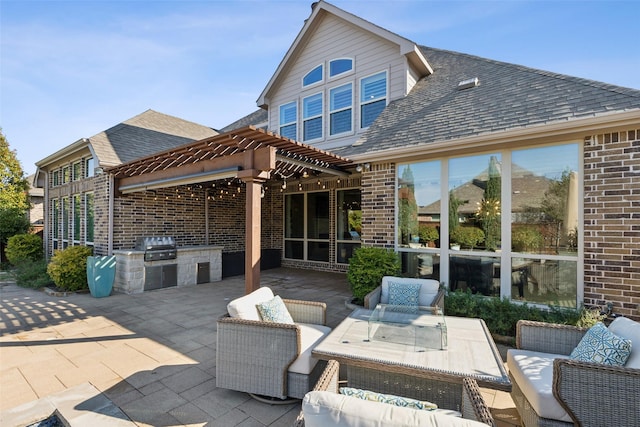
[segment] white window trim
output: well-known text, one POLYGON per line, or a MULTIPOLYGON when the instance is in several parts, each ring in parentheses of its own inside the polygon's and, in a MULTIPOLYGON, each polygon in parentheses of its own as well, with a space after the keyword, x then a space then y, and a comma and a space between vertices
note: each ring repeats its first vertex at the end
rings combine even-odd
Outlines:
POLYGON ((377 99, 372 101, 361 101, 362 87, 362 80, 375 75, 385 73, 385 91, 386 91, 384 100, 385 102, 385 109, 388 104, 389 100, 389 74, 388 70, 381 70, 383 71, 378 71, 359 78, 358 85, 358 128, 362 130, 368 129, 369 125, 365 127, 361 126, 362 122, 361 112, 362 110, 362 106, 379 101, 381 99, 377 99))
POLYGON ((350 75, 355 73, 355 59, 350 57, 340 57, 332 59, 328 62, 327 73, 329 80, 332 80, 340 78, 345 76, 350 75), (330 73, 331 73, 331 63, 335 61, 339 61, 340 60, 350 60, 352 65, 351 69, 337 74, 332 76, 330 73))
POLYGON ((301 105, 301 110, 300 114, 301 118, 301 127, 300 132, 301 140, 306 143, 309 142, 320 141, 325 139, 325 119, 326 115, 325 111, 326 99, 325 101, 324 91, 320 91, 309 95, 302 98, 301 105), (312 97, 320 95, 322 102, 321 114, 309 117, 305 117, 305 113, 304 109, 305 105, 305 100, 312 97), (306 121, 311 120, 318 118, 320 116, 322 122, 321 127, 321 133, 320 137, 309 139, 305 139, 305 125, 306 121))
POLYGON ((319 85, 324 84, 325 80, 325 67, 326 69, 324 62, 322 62, 313 67, 306 73, 301 77, 301 88, 304 90, 315 87, 319 85), (304 82, 305 77, 307 77, 310 73, 318 68, 318 67, 322 67, 321 74, 321 78, 319 81, 315 82, 305 85, 304 82))
POLYGON ((297 100, 290 101, 279 105, 278 110, 278 134, 281 134, 281 128, 295 124, 296 126, 296 134, 294 139, 298 140, 299 130, 300 128, 299 123, 300 113, 299 108, 299 104, 297 100), (287 122, 283 124, 281 123, 282 113, 282 107, 294 104, 296 109, 295 121, 291 122, 287 122))
POLYGON ((355 133, 355 110, 354 106, 355 102, 355 97, 354 82, 348 82, 344 83, 328 88, 327 95, 328 100, 327 105, 327 121, 326 130, 327 140, 337 138, 341 138, 345 136, 352 135, 355 133), (349 108, 345 108, 333 110, 331 110, 331 90, 342 87, 347 85, 351 85, 351 104, 349 108), (351 117, 351 130, 334 134, 331 133, 331 117, 332 113, 343 111, 348 109, 350 108, 352 112, 351 117))

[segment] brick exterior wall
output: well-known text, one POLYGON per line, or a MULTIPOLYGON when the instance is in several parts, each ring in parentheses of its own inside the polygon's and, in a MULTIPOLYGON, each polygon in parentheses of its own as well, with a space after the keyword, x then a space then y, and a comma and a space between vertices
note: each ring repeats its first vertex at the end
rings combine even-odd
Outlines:
POLYGON ((585 140, 584 187, 584 242, 584 301, 586 305, 613 303, 615 313, 638 319, 640 314, 640 127, 613 133, 595 135, 585 140))
POLYGON ((371 164, 369 171, 363 171, 362 180, 362 242, 364 246, 378 246, 388 248, 395 248, 395 185, 396 165, 392 163, 383 163, 381 164, 371 164))

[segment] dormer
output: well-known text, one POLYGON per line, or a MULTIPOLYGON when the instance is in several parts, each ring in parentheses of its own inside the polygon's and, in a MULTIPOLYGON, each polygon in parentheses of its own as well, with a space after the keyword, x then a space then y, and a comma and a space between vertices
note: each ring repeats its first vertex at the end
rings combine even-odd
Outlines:
POLYGON ((314 6, 311 14, 257 101, 257 105, 269 111, 268 126, 269 130, 298 141, 322 148, 332 148, 351 144, 369 127, 389 102, 407 95, 419 79, 433 72, 416 44, 321 0, 314 6))

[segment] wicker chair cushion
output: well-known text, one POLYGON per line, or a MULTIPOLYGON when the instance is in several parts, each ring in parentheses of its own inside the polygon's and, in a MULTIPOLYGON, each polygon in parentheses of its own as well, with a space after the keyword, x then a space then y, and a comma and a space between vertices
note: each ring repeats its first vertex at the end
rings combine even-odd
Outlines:
POLYGON ((419 304, 418 299, 421 287, 420 283, 409 283, 405 284, 396 282, 389 282, 389 304, 392 305, 408 306, 417 308, 419 304))
POLYGON ((280 323, 293 324, 294 321, 280 296, 276 295, 273 299, 257 304, 256 306, 263 321, 280 323))
POLYGON ((289 366, 288 371, 305 375, 310 374, 316 365, 318 360, 311 356, 311 352, 316 345, 327 335, 331 332, 331 328, 323 325, 300 323, 296 323, 300 330, 301 344, 300 353, 294 362, 289 366))
POLYGON ((609 331, 602 322, 598 322, 587 331, 579 343, 572 352, 570 356, 572 359, 587 362, 600 363, 615 366, 624 366, 631 353, 631 341, 620 337, 609 331))
POLYGON ((439 283, 437 280, 429 279, 423 279, 405 278, 390 276, 386 276, 382 278, 380 303, 385 304, 390 304, 389 297, 389 287, 390 283, 407 284, 412 284, 416 283, 420 284, 420 291, 418 297, 418 304, 421 306, 431 306, 435 297, 438 293, 439 289, 439 283))
POLYGON ((245 320, 250 320, 263 321, 256 305, 273 299, 274 295, 271 289, 267 287, 262 287, 249 294, 231 301, 227 306, 227 310, 230 316, 234 318, 239 318, 245 320))
POLYGON ((632 343, 631 348, 631 353, 624 367, 640 369, 640 323, 625 317, 618 317, 608 327, 609 331, 618 336, 631 340, 632 343))
POLYGON ((570 358, 566 355, 553 354, 524 350, 510 349, 507 354, 507 364, 509 371, 536 413, 541 417, 573 423, 572 419, 556 399, 553 395, 552 389, 553 381, 553 360, 556 358, 570 358))
POLYGON ((326 391, 313 391, 306 394, 302 403, 302 410, 304 415, 305 427, 324 427, 331 426, 350 427, 354 426, 363 427, 388 427, 419 426, 432 427, 453 426, 478 427, 487 425, 471 420, 452 416, 434 411, 427 411, 375 402, 326 391))

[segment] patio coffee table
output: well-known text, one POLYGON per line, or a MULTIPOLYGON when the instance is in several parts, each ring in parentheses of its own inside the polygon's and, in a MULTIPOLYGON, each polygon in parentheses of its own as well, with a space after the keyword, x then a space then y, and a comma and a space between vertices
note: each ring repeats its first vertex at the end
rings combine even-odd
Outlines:
MULTIPOLYGON (((511 391, 511 384, 497 348, 483 320, 479 319, 436 315, 446 323, 446 336, 447 346, 443 349, 392 340, 369 339, 369 323, 374 310, 357 309, 337 326, 312 352, 315 357, 325 360, 335 359, 346 368, 348 386, 430 401, 443 408, 457 409, 462 396, 462 381, 464 377, 474 378, 480 386, 505 391, 511 391)), ((420 314, 427 317, 432 314, 420 314)))

